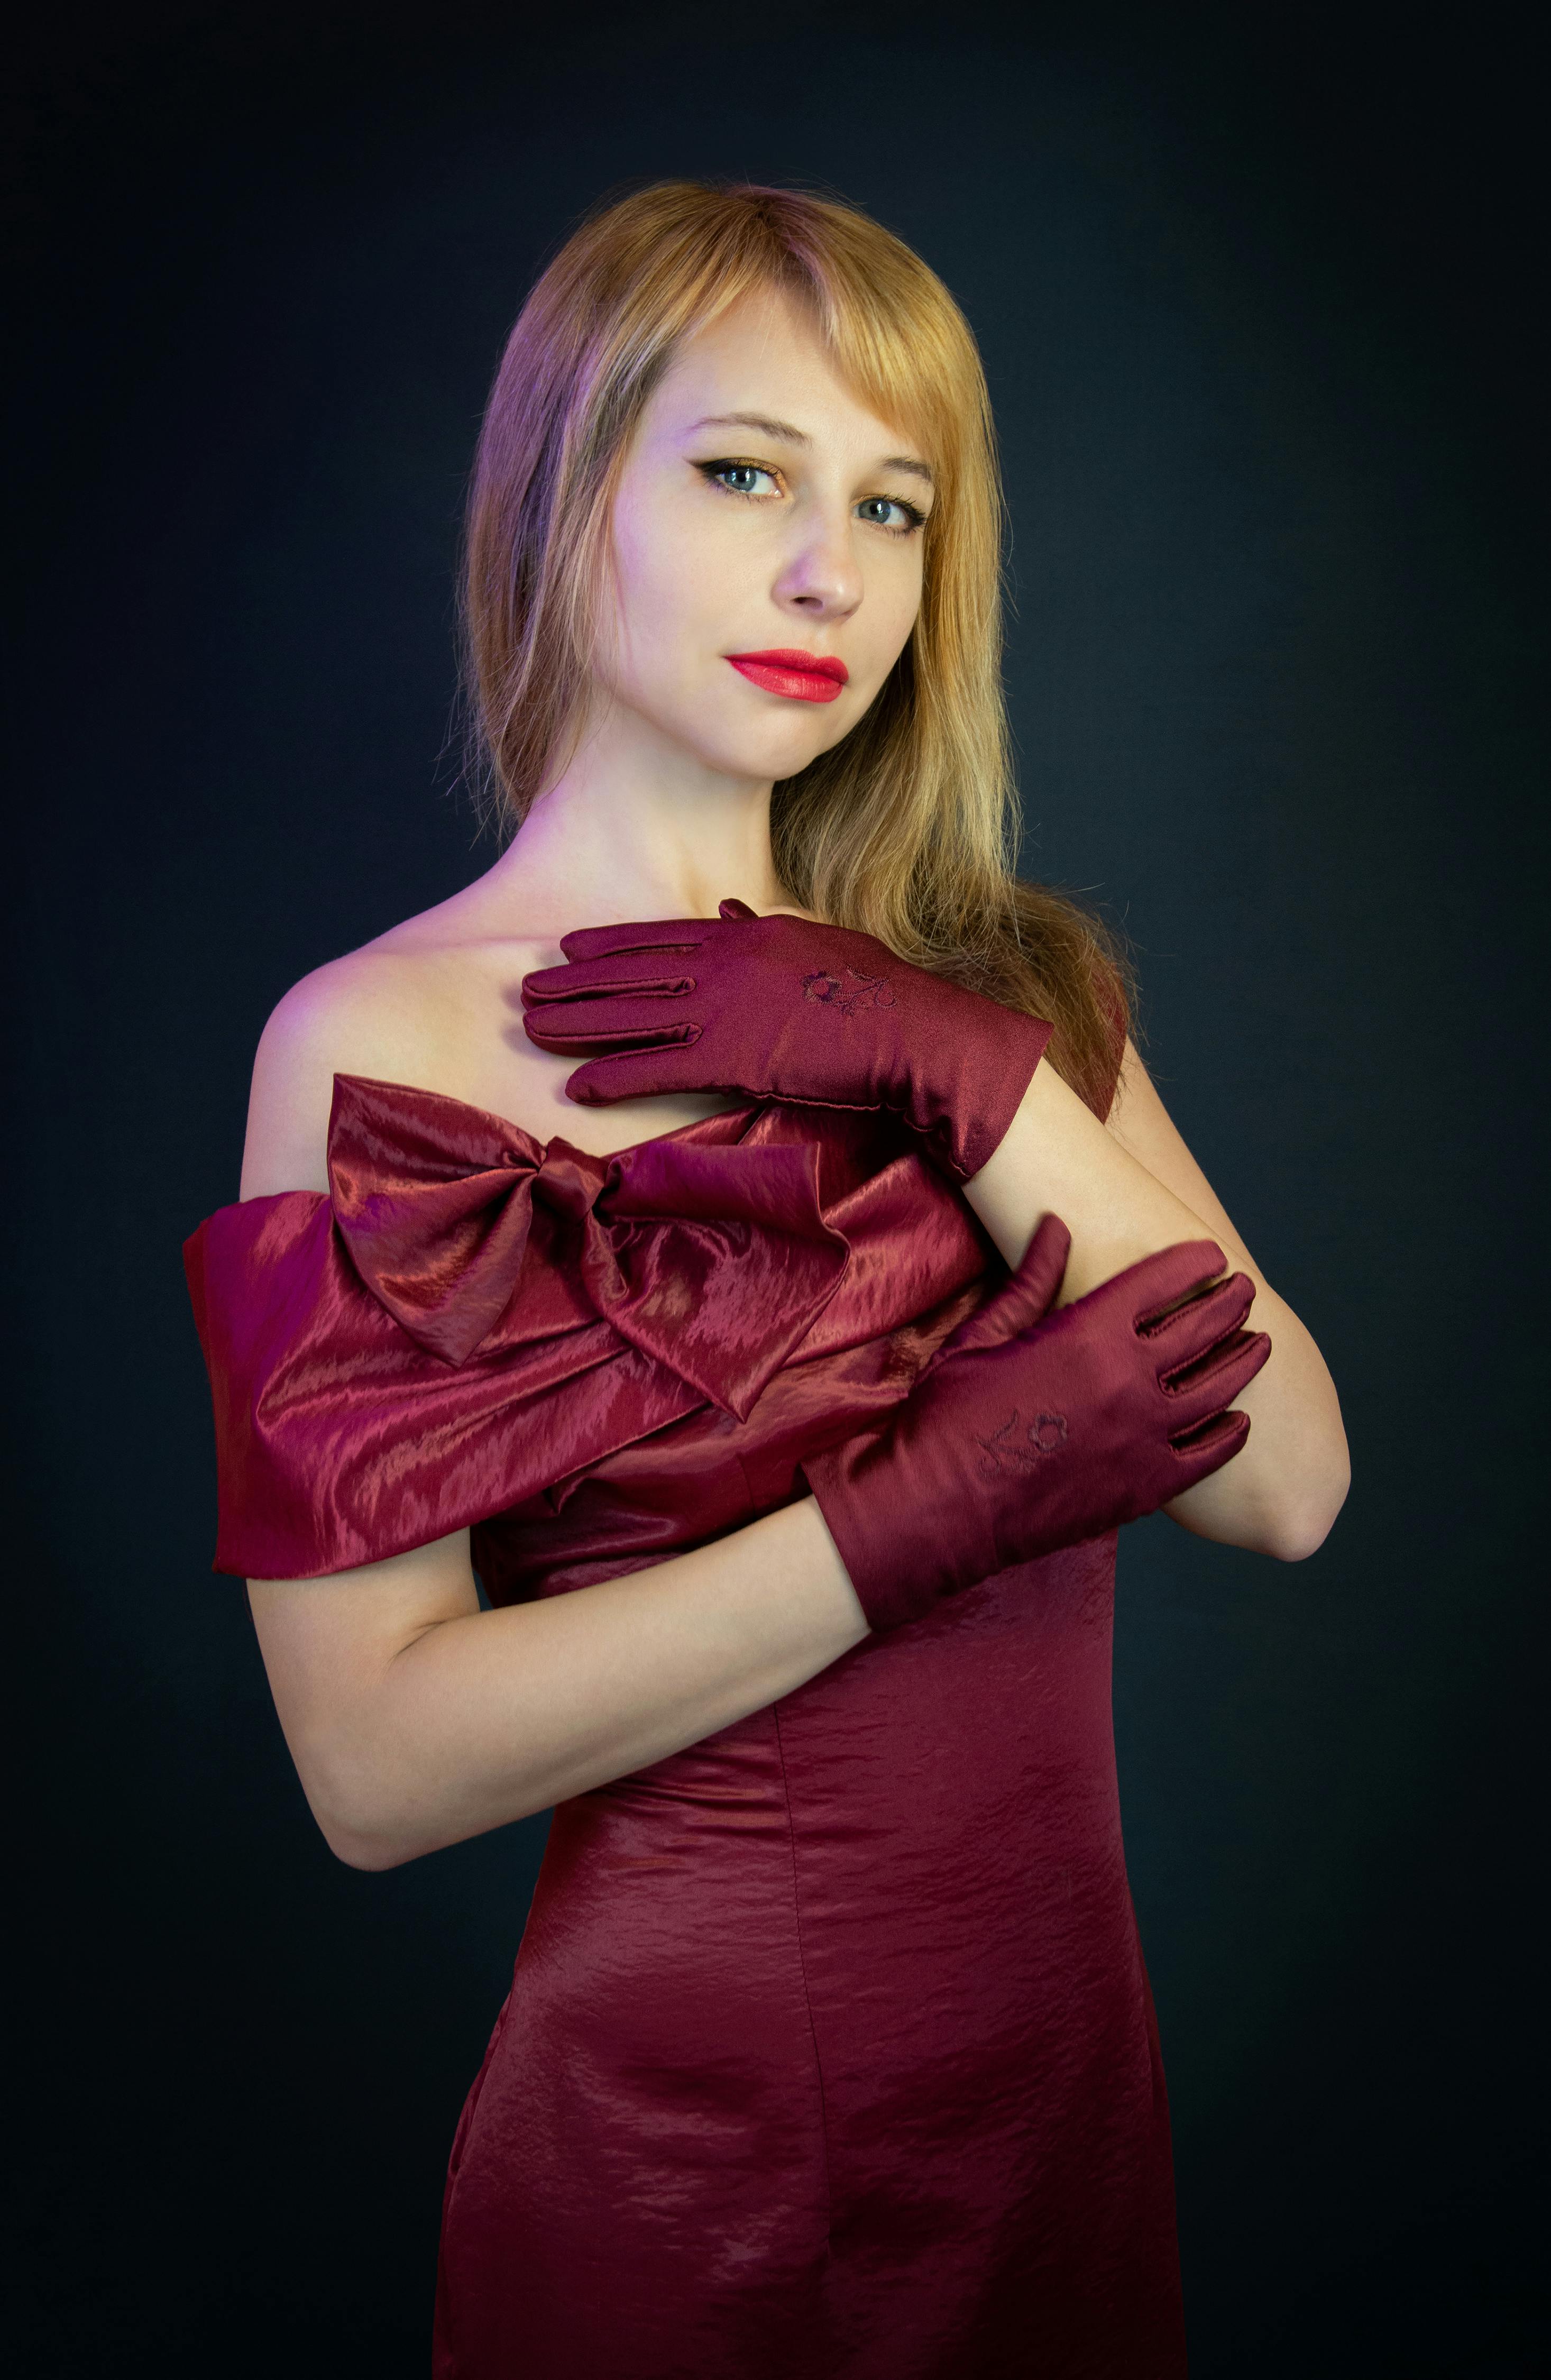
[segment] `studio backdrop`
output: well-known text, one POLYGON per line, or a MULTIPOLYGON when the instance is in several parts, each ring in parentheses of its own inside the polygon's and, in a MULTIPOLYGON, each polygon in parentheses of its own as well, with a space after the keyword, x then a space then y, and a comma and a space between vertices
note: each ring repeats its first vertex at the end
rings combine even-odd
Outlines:
POLYGON ((915 246, 963 302, 987 358, 1011 504, 1009 684, 1027 823, 1022 868, 1100 904, 1132 945, 1148 1065, 1251 1248, 1324 1347, 1345 1404, 1355 1486, 1324 1550, 1284 1568, 1145 1523, 1123 1539, 1114 1694, 1129 1860, 1171 2086, 1193 2368, 1203 2380, 1518 2374, 1543 2368, 1544 1983, 1532 1963, 1545 1669, 1535 1129, 1545 860, 1533 690, 1538 589, 1527 67, 1516 18, 1245 17, 1242 10, 856 8, 604 12, 214 6, 53 11, 18 57, 18 259, 27 302, 7 455, 21 504, 11 797, 6 1221, 14 1977, 24 1992, 8 2061, 29 2101, 7 2326, 27 2373, 387 2380, 425 2372, 441 2186, 453 2124, 507 1985, 546 1828, 539 1818, 382 1876, 342 1867, 316 1832, 281 1737, 239 1585, 211 1575, 214 1466, 206 1384, 179 1269, 181 1239, 236 1190, 249 1062, 264 1017, 290 983, 487 866, 451 734, 458 510, 484 393, 527 285, 586 206, 636 178, 718 174, 816 186, 854 200, 915 246))

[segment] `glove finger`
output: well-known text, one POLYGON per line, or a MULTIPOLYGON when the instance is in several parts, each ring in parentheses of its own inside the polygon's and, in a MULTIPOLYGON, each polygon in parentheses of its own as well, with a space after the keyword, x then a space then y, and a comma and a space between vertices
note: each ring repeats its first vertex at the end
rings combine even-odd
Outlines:
POLYGON ((1005 1284, 964 1318, 933 1358, 934 1365, 954 1355, 1000 1345, 1044 1320, 1060 1286, 1071 1246, 1071 1234, 1061 1219, 1052 1213, 1043 1217, 1021 1261, 1005 1284))
POLYGON ((719 905, 719 917, 727 920, 754 920, 760 915, 739 899, 730 897, 721 901, 719 905))
POLYGON ((1118 1291, 1123 1287, 1133 1299, 1136 1330, 1146 1337, 1170 1318, 1169 1310, 1199 1294, 1226 1270, 1227 1258, 1215 1242, 1207 1239, 1174 1245, 1144 1258, 1104 1286, 1118 1291))
POLYGON ((1179 1418, 1170 1424, 1170 1436, 1197 1426, 1231 1405, 1264 1366, 1272 1349, 1267 1332, 1239 1332, 1220 1343, 1179 1384, 1165 1384, 1167 1397, 1179 1418))
POLYGON ((695 949, 714 933, 717 921, 705 918, 656 921, 638 921, 599 928, 574 929, 561 938, 560 947, 570 961, 658 951, 695 949))
POLYGON ((1169 1440, 1176 1460, 1178 1485, 1170 1485, 1164 1502, 1223 1467, 1242 1449, 1251 1431, 1250 1415, 1242 1413, 1225 1412, 1214 1415, 1189 1433, 1169 1440))
POLYGON ((648 993, 659 996, 693 988, 696 978, 686 968, 662 965, 662 953, 643 953, 639 964, 633 966, 617 956, 574 962, 559 967, 531 971, 521 979, 520 990, 525 1006, 567 1002, 580 1002, 601 997, 648 993))
POLYGON ((589 1025, 571 1025, 542 1011, 536 1019, 532 1012, 524 1017, 524 1034, 537 1046, 561 1056, 588 1054, 601 1057, 691 1046, 701 1038, 702 1026, 689 1020, 661 1020, 655 1024, 607 1034, 594 1031, 589 1025))
POLYGON ((566 1080, 566 1096, 580 1105, 606 1105, 619 1100, 692 1091, 739 1093, 757 1098, 759 1094, 746 1086, 709 1078, 705 1063, 696 1064, 688 1044, 681 1048, 655 1047, 594 1058, 574 1071, 566 1080))
POLYGON ((1235 1273, 1211 1286, 1139 1332, 1153 1353, 1162 1382, 1169 1386, 1175 1375, 1200 1362, 1219 1342, 1242 1329, 1256 1293, 1254 1283, 1243 1273, 1235 1273))
POLYGON ((559 1002, 540 1004, 524 1013, 524 1026, 528 1038, 542 1047, 582 1050, 595 1044, 600 1052, 608 1046, 653 1041, 674 1042, 700 1035, 700 1023, 679 1015, 671 1018, 663 1013, 667 993, 649 993, 624 998, 602 997, 576 1003, 559 1002))

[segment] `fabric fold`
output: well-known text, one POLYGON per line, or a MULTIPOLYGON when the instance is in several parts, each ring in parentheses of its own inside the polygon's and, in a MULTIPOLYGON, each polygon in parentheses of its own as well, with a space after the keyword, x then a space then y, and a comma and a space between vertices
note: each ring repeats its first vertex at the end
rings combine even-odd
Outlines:
POLYGON ((329 1144, 330 1196, 291 1192, 220 1208, 185 1244, 186 1272, 212 1386, 221 1492, 216 1568, 260 1578, 316 1576, 369 1563, 509 1511, 708 1406, 725 1428, 745 1424, 777 1374, 872 1322, 881 1284, 868 1260, 856 1317, 842 1316, 835 1292, 856 1275, 850 1232, 830 1219, 838 1203, 850 1225, 859 1180, 885 1188, 892 1151, 850 1121, 819 1135, 770 1107, 727 1111, 603 1159, 557 1138, 545 1145, 491 1113, 416 1087, 338 1075, 329 1144))
POLYGON ((740 1419, 821 1313, 846 1269, 848 1243, 821 1215, 818 1147, 697 1147, 664 1138, 599 1159, 557 1136, 545 1146, 491 1114, 440 1094, 344 1075, 336 1077, 328 1156, 334 1220, 363 1283, 414 1342, 445 1364, 461 1366, 481 1351, 517 1294, 531 1248, 548 1264, 571 1264, 593 1307, 631 1344, 740 1419))

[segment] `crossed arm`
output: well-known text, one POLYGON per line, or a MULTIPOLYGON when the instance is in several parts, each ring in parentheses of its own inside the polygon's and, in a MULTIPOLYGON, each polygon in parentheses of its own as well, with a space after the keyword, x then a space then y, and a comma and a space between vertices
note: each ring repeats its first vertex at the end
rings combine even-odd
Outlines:
MULTIPOLYGON (((250 1583, 252 1608, 277 1709, 313 1813, 336 1855, 359 1868, 384 1868, 520 1817, 669 1755, 790 1693, 863 1639, 867 1624, 815 1500, 809 1498, 646 1572, 495 1612, 479 1610, 465 1531, 404 1556, 319 1581, 250 1583)), ((1258 1285, 1253 1324, 1272 1333, 1273 1355, 1241 1400, 1254 1420, 1248 1445, 1224 1469, 1175 1500, 1170 1515, 1194 1532, 1291 1560, 1314 1551, 1328 1530, 1347 1489, 1346 1451, 1334 1389, 1310 1335, 1264 1282, 1132 1052, 1111 1126, 1101 1126, 1048 1067, 1039 1068, 1012 1128, 966 1194, 1003 1256, 1015 1265, 1044 1212, 1060 1213, 1073 1232, 1063 1301, 1078 1296, 1145 1254, 1181 1240, 1211 1236, 1258 1285)))
POLYGON ((1293 1561, 1322 1545, 1348 1491, 1350 1470, 1338 1399, 1328 1370, 1307 1328, 1267 1284, 1171 1120, 1133 1049, 1129 1046, 1119 1095, 1109 1125, 1102 1127, 1049 1067, 1040 1066, 1002 1143, 965 1193, 1008 1264, 1016 1265, 1044 1212, 1060 1213, 1072 1231, 1072 1246, 1060 1303, 1071 1302, 1155 1249, 1175 1242, 1210 1237, 1257 1286, 1247 1327, 1270 1333, 1271 1358, 1235 1402, 1253 1418, 1249 1442, 1230 1463, 1164 1509, 1192 1533, 1293 1561))

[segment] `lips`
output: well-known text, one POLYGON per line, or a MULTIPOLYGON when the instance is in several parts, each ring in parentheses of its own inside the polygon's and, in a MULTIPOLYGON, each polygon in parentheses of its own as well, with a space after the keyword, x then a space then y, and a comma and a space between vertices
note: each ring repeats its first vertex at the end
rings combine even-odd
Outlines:
POLYGON ((792 699, 826 703, 837 698, 849 677, 849 670, 838 658, 818 656, 795 649, 776 649, 726 656, 733 667, 762 690, 792 699))

